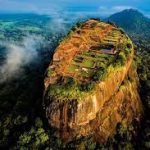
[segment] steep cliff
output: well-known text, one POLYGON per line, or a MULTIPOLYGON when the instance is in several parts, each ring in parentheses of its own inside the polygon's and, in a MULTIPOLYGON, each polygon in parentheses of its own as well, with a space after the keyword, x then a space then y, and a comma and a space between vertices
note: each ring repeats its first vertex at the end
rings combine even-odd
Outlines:
POLYGON ((56 129, 55 135, 66 141, 70 141, 75 138, 79 138, 83 136, 93 135, 99 142, 104 142, 115 133, 117 124, 121 123, 127 126, 132 124, 133 121, 140 122, 142 114, 142 106, 138 92, 138 77, 136 73, 136 70, 133 65, 134 51, 134 47, 132 42, 128 36, 120 29, 108 24, 94 20, 88 20, 88 21, 73 28, 73 29, 63 41, 59 45, 54 54, 53 59, 47 70, 47 75, 45 78, 44 107, 46 111, 46 116, 49 122, 50 126, 56 129))

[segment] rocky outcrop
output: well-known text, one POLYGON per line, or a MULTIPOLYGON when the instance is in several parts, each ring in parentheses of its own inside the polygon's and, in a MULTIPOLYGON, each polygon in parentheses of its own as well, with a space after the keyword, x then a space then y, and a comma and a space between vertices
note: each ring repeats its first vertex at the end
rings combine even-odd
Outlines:
MULTIPOLYGON (((70 77, 74 78, 79 84, 82 80, 82 83, 88 82, 89 83, 94 82, 94 88, 85 92, 81 99, 79 96, 75 97, 76 96, 64 99, 65 95, 62 91, 62 100, 60 99, 61 95, 57 94, 57 87, 56 89, 56 93, 49 92, 52 90, 54 84, 62 86, 60 85, 64 83, 63 77, 69 75, 65 67, 63 72, 57 70, 62 70, 64 66, 60 64, 65 64, 64 60, 66 61, 66 65, 72 61, 76 57, 78 53, 73 55, 68 61, 68 62, 64 59, 62 54, 61 61, 56 61, 56 56, 60 56, 60 53, 56 53, 61 51, 61 43, 57 51, 55 52, 53 62, 49 67, 54 69, 49 71, 52 73, 45 78, 45 85, 44 104, 46 112, 46 116, 49 122, 50 126, 56 129, 55 135, 65 141, 70 141, 75 138, 79 138, 83 136, 93 135, 99 142, 104 142, 115 133, 116 127, 118 123, 122 123, 126 125, 126 126, 131 125, 133 121, 141 122, 140 121, 142 114, 142 106, 138 92, 138 86, 139 84, 137 75, 136 70, 133 66, 134 49, 130 40, 131 47, 130 48, 130 54, 126 55, 125 62, 120 67, 112 65, 116 63, 123 60, 119 60, 118 57, 123 50, 118 49, 118 53, 113 56, 115 59, 112 64, 109 64, 107 68, 107 72, 104 79, 100 79, 97 81, 92 80, 93 75, 85 80, 81 79, 83 78, 78 79, 80 76, 75 75, 70 77)), ((83 31, 85 27, 90 30, 86 31, 90 36, 91 23, 95 23, 92 27, 93 29, 96 25, 96 22, 100 26, 99 21, 92 21, 86 22, 83 31)), ((113 29, 114 27, 104 23, 102 23, 103 27, 109 26, 109 29, 113 29)), ((67 92, 72 92, 70 87, 67 92)), ((118 41, 124 40, 121 34, 121 40, 118 41)), ((109 57, 109 54, 105 54, 105 55, 109 57)), ((128 37, 125 38, 129 41, 128 37)), ((102 42, 102 36, 100 39, 102 42)), ((93 57, 95 56, 91 56, 93 60, 93 57)), ((94 63, 98 63, 94 61, 94 63)), ((82 30, 82 28, 79 29, 82 30)), ((64 41, 63 44, 64 47, 64 41)))

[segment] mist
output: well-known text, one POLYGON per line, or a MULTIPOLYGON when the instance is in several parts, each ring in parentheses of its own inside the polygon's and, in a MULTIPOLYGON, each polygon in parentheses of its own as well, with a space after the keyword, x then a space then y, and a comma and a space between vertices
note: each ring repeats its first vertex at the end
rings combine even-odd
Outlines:
POLYGON ((84 15, 80 13, 73 13, 73 12, 71 13, 66 11, 62 11, 62 10, 57 9, 52 13, 50 12, 49 14, 47 13, 49 15, 50 19, 50 20, 47 26, 48 26, 48 30, 52 31, 50 32, 52 33, 56 35, 56 34, 60 34, 65 35, 75 23, 79 21, 84 20, 87 18, 87 15, 84 15))
POLYGON ((43 38, 39 36, 38 37, 34 36, 29 36, 24 37, 21 43, 22 44, 18 44, 14 42, 6 42, 0 43, 5 46, 7 50, 6 58, 4 62, 0 68, 0 83, 2 83, 16 77, 22 73, 24 72, 24 66, 34 61, 37 61, 38 59, 38 50, 43 42, 43 38))
POLYGON ((40 48, 43 46, 44 48, 44 45, 48 45, 49 49, 53 48, 54 43, 57 43, 57 40, 61 37, 65 36, 75 22, 82 18, 83 19, 81 15, 79 14, 72 14, 58 10, 55 10, 55 13, 51 14, 52 13, 48 14, 50 18, 49 22, 44 26, 46 26, 46 30, 49 35, 49 40, 44 40, 44 37, 37 35, 30 35, 29 33, 24 37, 22 41, 1 41, 0 44, 4 46, 7 50, 4 62, 3 63, 0 67, 0 83, 13 79, 23 74, 25 69, 24 70, 25 66, 33 62, 40 62, 40 58, 41 58, 38 54, 38 49, 41 49, 43 52, 45 49, 40 48))

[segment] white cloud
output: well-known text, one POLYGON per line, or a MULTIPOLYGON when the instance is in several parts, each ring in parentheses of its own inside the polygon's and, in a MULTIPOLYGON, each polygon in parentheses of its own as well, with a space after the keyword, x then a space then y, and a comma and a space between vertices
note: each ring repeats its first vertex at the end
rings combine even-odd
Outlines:
POLYGON ((37 60, 38 56, 37 48, 39 48, 41 44, 44 40, 39 36, 27 36, 27 38, 26 36, 20 45, 19 45, 15 43, 5 42, 0 43, 0 44, 5 46, 8 50, 6 57, 6 59, 4 63, 1 67, 0 70, 0 74, 1 78, 0 79, 0 83, 4 82, 14 77, 16 77, 21 73, 22 73, 24 65, 25 65, 35 60, 37 60))

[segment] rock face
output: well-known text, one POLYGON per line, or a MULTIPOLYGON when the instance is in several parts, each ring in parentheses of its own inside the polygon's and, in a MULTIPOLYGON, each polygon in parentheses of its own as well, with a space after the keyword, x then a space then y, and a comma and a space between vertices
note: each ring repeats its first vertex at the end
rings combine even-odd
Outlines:
POLYGON ((93 135, 99 142, 104 142, 115 133, 117 124, 121 123, 127 126, 131 125, 133 121, 140 122, 142 114, 142 106, 138 92, 139 81, 133 61, 134 53, 134 48, 131 40, 122 30, 108 24, 94 20, 90 20, 78 26, 59 44, 53 57, 53 61, 48 68, 45 80, 44 105, 46 112, 46 116, 49 122, 50 126, 56 129, 55 135, 65 141, 70 141, 76 138, 79 138, 83 136, 93 135))

